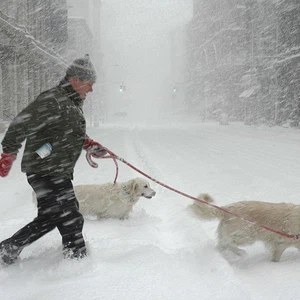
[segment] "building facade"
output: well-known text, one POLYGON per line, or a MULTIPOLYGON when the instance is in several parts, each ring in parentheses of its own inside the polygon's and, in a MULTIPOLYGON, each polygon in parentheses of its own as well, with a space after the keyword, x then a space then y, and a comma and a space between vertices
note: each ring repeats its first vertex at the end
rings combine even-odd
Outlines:
POLYGON ((9 121, 40 93, 57 83, 63 74, 66 65, 62 56, 66 50, 67 34, 67 10, 66 1, 40 0, 5 0, 0 2, 0 54, 1 58, 0 67, 0 121, 9 121))
POLYGON ((281 124, 289 120, 297 124, 299 117, 299 92, 297 88, 300 79, 299 72, 300 43, 299 38, 300 5, 299 1, 293 0, 270 1, 266 0, 194 0, 194 16, 187 29, 188 34, 187 53, 188 58, 187 69, 189 70, 187 78, 186 100, 193 111, 202 116, 217 118, 222 113, 228 113, 232 120, 241 120, 248 124, 261 123, 281 124))

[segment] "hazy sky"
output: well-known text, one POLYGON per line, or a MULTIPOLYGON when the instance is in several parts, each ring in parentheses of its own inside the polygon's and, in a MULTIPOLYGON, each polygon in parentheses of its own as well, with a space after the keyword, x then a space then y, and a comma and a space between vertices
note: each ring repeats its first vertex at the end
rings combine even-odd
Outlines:
POLYGON ((103 13, 102 18, 102 31, 104 62, 107 85, 107 93, 109 97, 110 107, 114 110, 123 110, 126 105, 130 107, 131 112, 135 115, 142 107, 155 114, 155 111, 163 108, 165 103, 158 103, 161 101, 166 101, 164 94, 162 82, 166 82, 170 74, 170 58, 171 54, 170 43, 170 29, 177 27, 182 26, 188 22, 192 15, 192 0, 104 0, 102 8, 103 13), (120 95, 118 82, 124 82, 127 88, 127 92, 120 95), (124 96, 128 101, 122 101, 124 96))

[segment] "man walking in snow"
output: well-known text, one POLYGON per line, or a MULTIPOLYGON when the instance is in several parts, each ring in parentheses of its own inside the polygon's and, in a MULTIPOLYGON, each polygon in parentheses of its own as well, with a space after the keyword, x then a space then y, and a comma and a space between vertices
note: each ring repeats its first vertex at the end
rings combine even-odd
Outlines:
POLYGON ((65 258, 81 258, 87 255, 85 243, 82 233, 84 220, 79 210, 79 205, 74 193, 72 182, 75 165, 83 149, 88 150, 90 155, 100 158, 107 153, 102 145, 89 138, 86 133, 86 124, 82 109, 86 94, 93 91, 93 85, 96 80, 96 72, 87 54, 84 58, 77 59, 68 67, 64 79, 55 87, 42 93, 12 120, 2 142, 3 151, 0 161, 0 177, 7 176, 22 144, 26 140, 21 166, 22 172, 26 173, 27 179, 37 196, 38 214, 36 218, 9 238, 0 243, 0 263, 7 265, 14 263, 25 246, 30 244, 57 227, 62 237, 63 253, 65 258))

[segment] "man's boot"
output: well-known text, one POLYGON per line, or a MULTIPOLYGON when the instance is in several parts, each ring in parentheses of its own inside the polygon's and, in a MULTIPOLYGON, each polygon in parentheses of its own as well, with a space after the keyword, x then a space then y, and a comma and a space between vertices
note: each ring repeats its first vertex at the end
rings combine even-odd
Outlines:
POLYGON ((18 258, 22 250, 20 247, 13 245, 9 239, 5 240, 0 243, 0 264, 4 265, 10 265, 14 263, 18 258))

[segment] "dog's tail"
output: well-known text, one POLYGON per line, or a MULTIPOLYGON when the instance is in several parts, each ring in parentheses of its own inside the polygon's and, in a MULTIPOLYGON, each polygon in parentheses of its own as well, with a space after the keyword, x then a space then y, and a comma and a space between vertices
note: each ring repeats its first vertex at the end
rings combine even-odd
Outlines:
MULTIPOLYGON (((193 212, 194 213, 201 218, 209 220, 210 219, 216 219, 214 218, 222 219, 224 215, 224 212, 213 207, 209 205, 207 205, 198 201, 194 200, 194 202, 190 207, 193 212)), ((214 199, 207 193, 203 193, 196 197, 200 200, 203 200, 209 203, 213 203, 214 199)))

